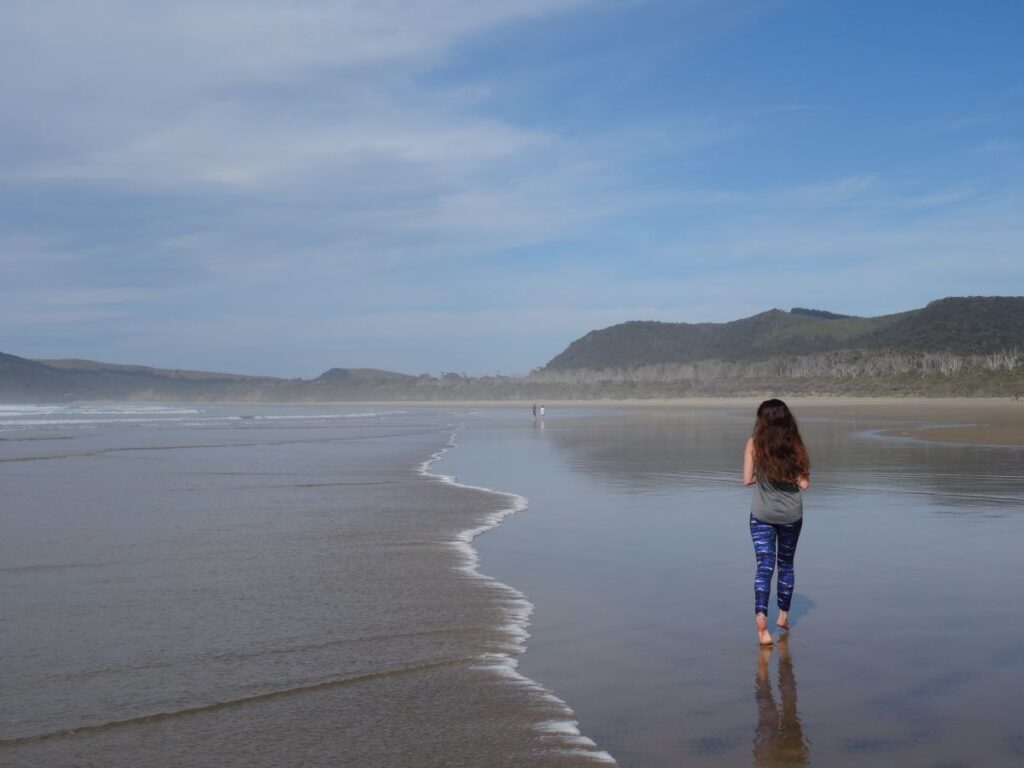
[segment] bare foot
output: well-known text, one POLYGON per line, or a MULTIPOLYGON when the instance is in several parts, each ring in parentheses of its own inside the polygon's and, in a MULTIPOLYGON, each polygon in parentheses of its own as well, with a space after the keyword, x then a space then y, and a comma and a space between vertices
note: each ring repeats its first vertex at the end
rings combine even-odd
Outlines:
POLYGON ((789 629, 788 615, 788 611, 780 611, 777 620, 776 624, 780 627, 787 630, 789 629))
POLYGON ((767 618, 765 614, 759 613, 756 616, 757 629, 759 638, 759 643, 763 646, 772 645, 773 641, 767 627, 767 618))

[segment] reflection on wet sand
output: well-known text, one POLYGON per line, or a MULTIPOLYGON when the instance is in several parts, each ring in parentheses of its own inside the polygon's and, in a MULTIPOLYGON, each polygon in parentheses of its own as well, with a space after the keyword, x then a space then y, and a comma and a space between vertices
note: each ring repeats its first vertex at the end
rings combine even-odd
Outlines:
POLYGON ((771 646, 760 649, 754 689, 758 713, 758 719, 753 738, 753 749, 754 765, 760 768, 809 765, 809 750, 803 735, 797 703, 797 686, 791 658, 789 654, 787 635, 779 637, 778 646, 777 682, 781 698, 781 706, 777 705, 769 677, 769 663, 773 650, 771 646))
MULTIPOLYGON (((844 412, 844 418, 830 418, 826 409, 800 411, 801 427, 814 461, 814 491, 848 496, 884 487, 888 495, 898 494, 909 504, 916 496, 931 503, 931 510, 939 515, 969 510, 993 516, 1009 514, 1021 504, 1022 486, 1016 450, 989 446, 956 446, 885 437, 894 424, 904 423, 915 427, 921 424, 912 408, 903 414, 865 410, 844 412)), ((644 493, 669 490, 685 485, 734 487, 743 445, 751 430, 752 413, 729 408, 718 412, 681 410, 594 417, 572 428, 548 429, 552 443, 564 451, 570 467, 614 488, 625 487, 644 493)))
MULTIPOLYGON (((1024 481, 1020 449, 941 445, 877 436, 884 429, 927 423, 928 414, 906 405, 842 410, 829 404, 797 413, 815 465, 797 563, 789 648, 770 651, 758 697, 761 727, 750 703, 749 654, 758 654, 749 625, 752 555, 748 525, 751 492, 739 483, 743 443, 750 434, 752 411, 735 407, 575 413, 548 417, 546 430, 508 420, 465 432, 447 470, 475 485, 514 490, 530 500, 530 509, 479 540, 483 571, 527 593, 536 607, 523 672, 551 687, 574 708, 584 730, 624 766, 687 766, 809 765, 839 766, 1011 765, 1020 762, 1019 706, 1024 660, 995 668, 1024 631, 1019 605, 1020 542, 1024 536, 1024 481), (802 660, 799 721, 789 649, 802 660), (874 630, 869 644, 861 641, 866 617, 874 630), (955 683, 955 695, 933 694, 955 683)), ((937 410, 944 424, 957 416, 937 410)))

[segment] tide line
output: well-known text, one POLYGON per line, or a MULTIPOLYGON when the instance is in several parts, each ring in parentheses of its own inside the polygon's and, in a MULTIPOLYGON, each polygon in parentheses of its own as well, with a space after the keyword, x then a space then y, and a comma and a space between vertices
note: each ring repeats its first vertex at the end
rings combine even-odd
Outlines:
POLYGON ((525 652, 529 626, 534 607, 524 593, 479 571, 479 555, 472 545, 473 540, 481 534, 497 527, 505 517, 524 511, 528 506, 528 500, 523 495, 458 482, 455 476, 432 472, 431 467, 457 446, 456 436, 463 426, 459 425, 453 429, 446 445, 423 462, 417 470, 420 474, 451 486, 483 492, 508 499, 508 505, 487 515, 479 525, 462 531, 451 544, 462 558, 456 569, 473 578, 479 579, 505 592, 507 599, 501 603, 507 622, 499 628, 511 635, 512 641, 506 645, 507 652, 484 654, 478 667, 490 671, 503 678, 506 682, 526 688, 540 698, 564 711, 565 718, 542 721, 535 728, 543 742, 550 742, 552 751, 565 755, 585 757, 599 763, 616 765, 617 761, 606 751, 599 749, 593 740, 581 734, 579 724, 571 707, 550 690, 519 672, 517 656, 525 652))

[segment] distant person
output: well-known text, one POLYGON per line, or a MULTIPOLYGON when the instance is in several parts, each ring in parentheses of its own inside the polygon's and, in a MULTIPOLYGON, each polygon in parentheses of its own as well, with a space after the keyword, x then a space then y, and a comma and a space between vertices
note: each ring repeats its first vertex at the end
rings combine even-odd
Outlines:
POLYGON ((538 408, 537 404, 533 404, 532 411, 534 420, 535 419, 536 419, 538 415, 538 408))
POLYGON ((543 418, 545 414, 545 406, 541 405, 539 410, 540 416, 543 420, 543 418))
POLYGON ((757 564, 754 584, 756 624, 760 645, 771 645, 773 641, 768 628, 767 615, 773 572, 778 561, 777 602, 779 613, 776 624, 783 629, 788 629, 788 615, 795 582, 794 557, 802 525, 803 510, 801 492, 809 486, 809 458, 795 419, 785 403, 777 398, 763 401, 758 408, 752 435, 746 443, 743 464, 743 484, 756 486, 752 500, 749 523, 757 564))

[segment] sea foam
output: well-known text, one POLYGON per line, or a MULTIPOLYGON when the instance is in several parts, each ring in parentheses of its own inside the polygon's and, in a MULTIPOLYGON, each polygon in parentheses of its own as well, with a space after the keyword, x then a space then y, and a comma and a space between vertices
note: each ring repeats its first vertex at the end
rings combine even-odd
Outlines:
POLYGON ((462 531, 451 544, 461 558, 455 568, 473 578, 483 580, 505 593, 500 605, 508 622, 498 627, 510 637, 503 653, 481 653, 478 668, 485 669, 503 678, 507 683, 527 688, 536 696, 564 711, 565 718, 547 720, 536 724, 535 728, 542 741, 550 743, 551 750, 560 754, 586 757, 597 763, 616 765, 616 760, 606 751, 600 750, 593 740, 581 734, 574 713, 567 703, 539 683, 523 675, 518 669, 518 656, 526 651, 526 642, 530 635, 528 629, 534 606, 522 592, 479 571, 479 556, 472 543, 477 536, 498 526, 504 518, 527 509, 529 501, 522 495, 459 482, 453 475, 431 472, 431 466, 442 459, 444 455, 457 446, 456 438, 461 426, 453 430, 445 446, 425 460, 417 469, 420 474, 451 486, 484 492, 508 499, 507 505, 485 516, 480 524, 462 531))

